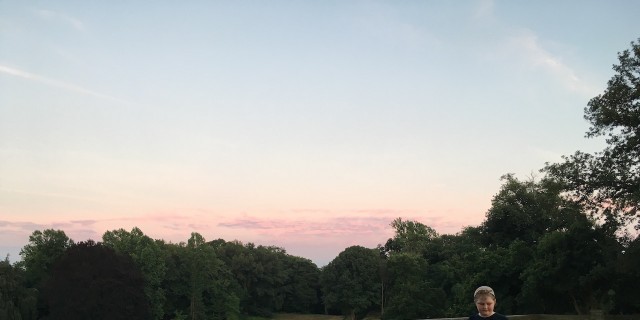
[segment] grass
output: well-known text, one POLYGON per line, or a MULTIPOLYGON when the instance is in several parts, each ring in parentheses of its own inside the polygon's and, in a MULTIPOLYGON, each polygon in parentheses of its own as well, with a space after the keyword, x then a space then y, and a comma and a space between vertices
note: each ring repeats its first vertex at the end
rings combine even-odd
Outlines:
MULTIPOLYGON (((250 317, 243 319, 246 320, 344 320, 345 318, 340 315, 333 315, 311 314, 306 314, 284 313, 275 313, 272 318, 250 317)), ((374 315, 375 316, 367 316, 364 320, 379 320, 380 318, 374 315)))
POLYGON ((283 313, 274 314, 272 318, 254 317, 249 317, 243 319, 245 320, 344 320, 344 316, 338 316, 315 314, 305 314, 283 313))
POLYGON ((279 313, 274 315, 273 319, 276 320, 342 320, 345 318, 342 316, 323 315, 317 314, 299 314, 283 313, 279 313))

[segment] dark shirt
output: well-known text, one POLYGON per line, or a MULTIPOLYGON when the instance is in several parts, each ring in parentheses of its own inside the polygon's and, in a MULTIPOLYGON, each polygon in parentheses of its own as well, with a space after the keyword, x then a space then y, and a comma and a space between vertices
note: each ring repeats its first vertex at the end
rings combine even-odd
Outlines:
POLYGON ((498 313, 494 313, 494 314, 488 317, 483 317, 478 314, 475 314, 469 317, 469 320, 508 320, 508 318, 507 317, 503 315, 498 313))

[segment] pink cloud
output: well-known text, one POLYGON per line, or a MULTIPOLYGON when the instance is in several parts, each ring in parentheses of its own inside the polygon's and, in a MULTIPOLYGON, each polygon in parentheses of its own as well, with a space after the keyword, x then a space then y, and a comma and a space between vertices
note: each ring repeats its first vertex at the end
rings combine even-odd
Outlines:
MULTIPOLYGON (((90 216, 94 219, 77 219, 29 222, 0 220, 0 243, 4 245, 23 246, 28 242, 28 236, 35 230, 42 230, 50 228, 62 230, 72 239, 77 242, 89 239, 100 241, 105 231, 120 229, 129 230, 137 226, 149 237, 175 243, 186 241, 192 232, 199 232, 206 240, 223 239, 227 241, 238 240, 244 243, 251 242, 258 245, 273 245, 283 248, 290 254, 310 259, 320 266, 325 265, 347 247, 355 245, 374 248, 379 244, 383 244, 395 233, 389 224, 396 218, 419 221, 433 228, 441 234, 457 232, 473 222, 458 212, 449 214, 447 210, 441 211, 445 214, 435 216, 429 211, 422 212, 407 210, 379 209, 361 209, 339 212, 335 210, 315 209, 298 209, 283 211, 271 217, 245 214, 241 216, 224 215, 201 209, 178 209, 143 214, 101 218, 96 215, 83 214, 84 217, 90 216)), ((479 225, 481 217, 477 217, 479 225)))

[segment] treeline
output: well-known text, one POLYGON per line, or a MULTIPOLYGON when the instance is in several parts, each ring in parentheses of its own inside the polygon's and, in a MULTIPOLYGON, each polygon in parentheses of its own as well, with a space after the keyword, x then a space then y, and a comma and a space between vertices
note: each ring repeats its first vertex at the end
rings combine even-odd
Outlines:
POLYGON ((345 249, 326 266, 319 268, 309 260, 287 254, 285 249, 219 239, 207 242, 199 233, 193 233, 186 243, 168 243, 148 237, 140 229, 107 231, 98 243, 90 240, 76 243, 59 230, 35 231, 21 252, 22 260, 11 265, 8 259, 0 263, 0 319, 242 319, 248 316, 268 317, 277 312, 342 314, 351 319, 357 319, 371 313, 380 314, 383 319, 411 319, 466 316, 474 311, 471 294, 478 285, 489 284, 497 291, 499 311, 508 314, 546 313, 555 314, 585 313, 595 308, 610 313, 640 313, 640 292, 631 284, 640 283, 640 238, 631 239, 605 223, 597 223, 578 205, 562 197, 558 184, 550 180, 521 181, 508 174, 484 221, 479 227, 468 227, 456 235, 439 235, 431 228, 419 222, 398 218, 392 222, 395 236, 376 248, 353 246, 345 249))
POLYGON ((90 240, 76 243, 61 230, 35 230, 21 252, 22 260, 12 265, 7 260, 0 262, 0 320, 63 319, 245 319, 253 316, 268 317, 277 312, 342 314, 353 320, 374 312, 384 319, 410 319, 465 316, 473 312, 472 292, 478 285, 490 285, 497 291, 497 311, 507 314, 583 314, 595 309, 614 314, 640 314, 640 291, 635 287, 640 281, 640 240, 637 236, 640 204, 640 44, 631 42, 631 49, 619 53, 619 62, 605 92, 591 100, 585 110, 585 118, 591 122, 588 137, 607 135, 607 148, 591 155, 579 151, 560 162, 545 165, 542 179, 520 180, 509 174, 503 176, 503 184, 480 226, 466 228, 456 235, 439 235, 430 227, 419 222, 398 218, 391 222, 396 235, 376 248, 348 247, 321 269, 307 259, 290 255, 282 248, 219 239, 208 242, 196 232, 184 243, 168 243, 148 237, 140 229, 107 231, 99 243, 90 240))

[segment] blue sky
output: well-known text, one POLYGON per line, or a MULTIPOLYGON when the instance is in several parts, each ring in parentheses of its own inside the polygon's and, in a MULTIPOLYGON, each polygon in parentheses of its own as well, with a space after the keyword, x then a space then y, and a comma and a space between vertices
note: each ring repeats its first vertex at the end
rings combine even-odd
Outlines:
POLYGON ((35 229, 60 228, 77 241, 99 238, 108 229, 140 227, 150 237, 184 242, 194 230, 209 240, 218 238, 278 246, 323 265, 349 245, 375 246, 393 235, 388 223, 397 217, 419 220, 442 233, 457 233, 462 227, 481 223, 504 173, 514 173, 523 180, 566 153, 599 150, 604 142, 583 138, 588 125, 582 116, 588 100, 604 90, 617 54, 640 36, 640 1, 164 1, 148 2, 0 1, 0 254, 10 253, 13 259, 35 229))

